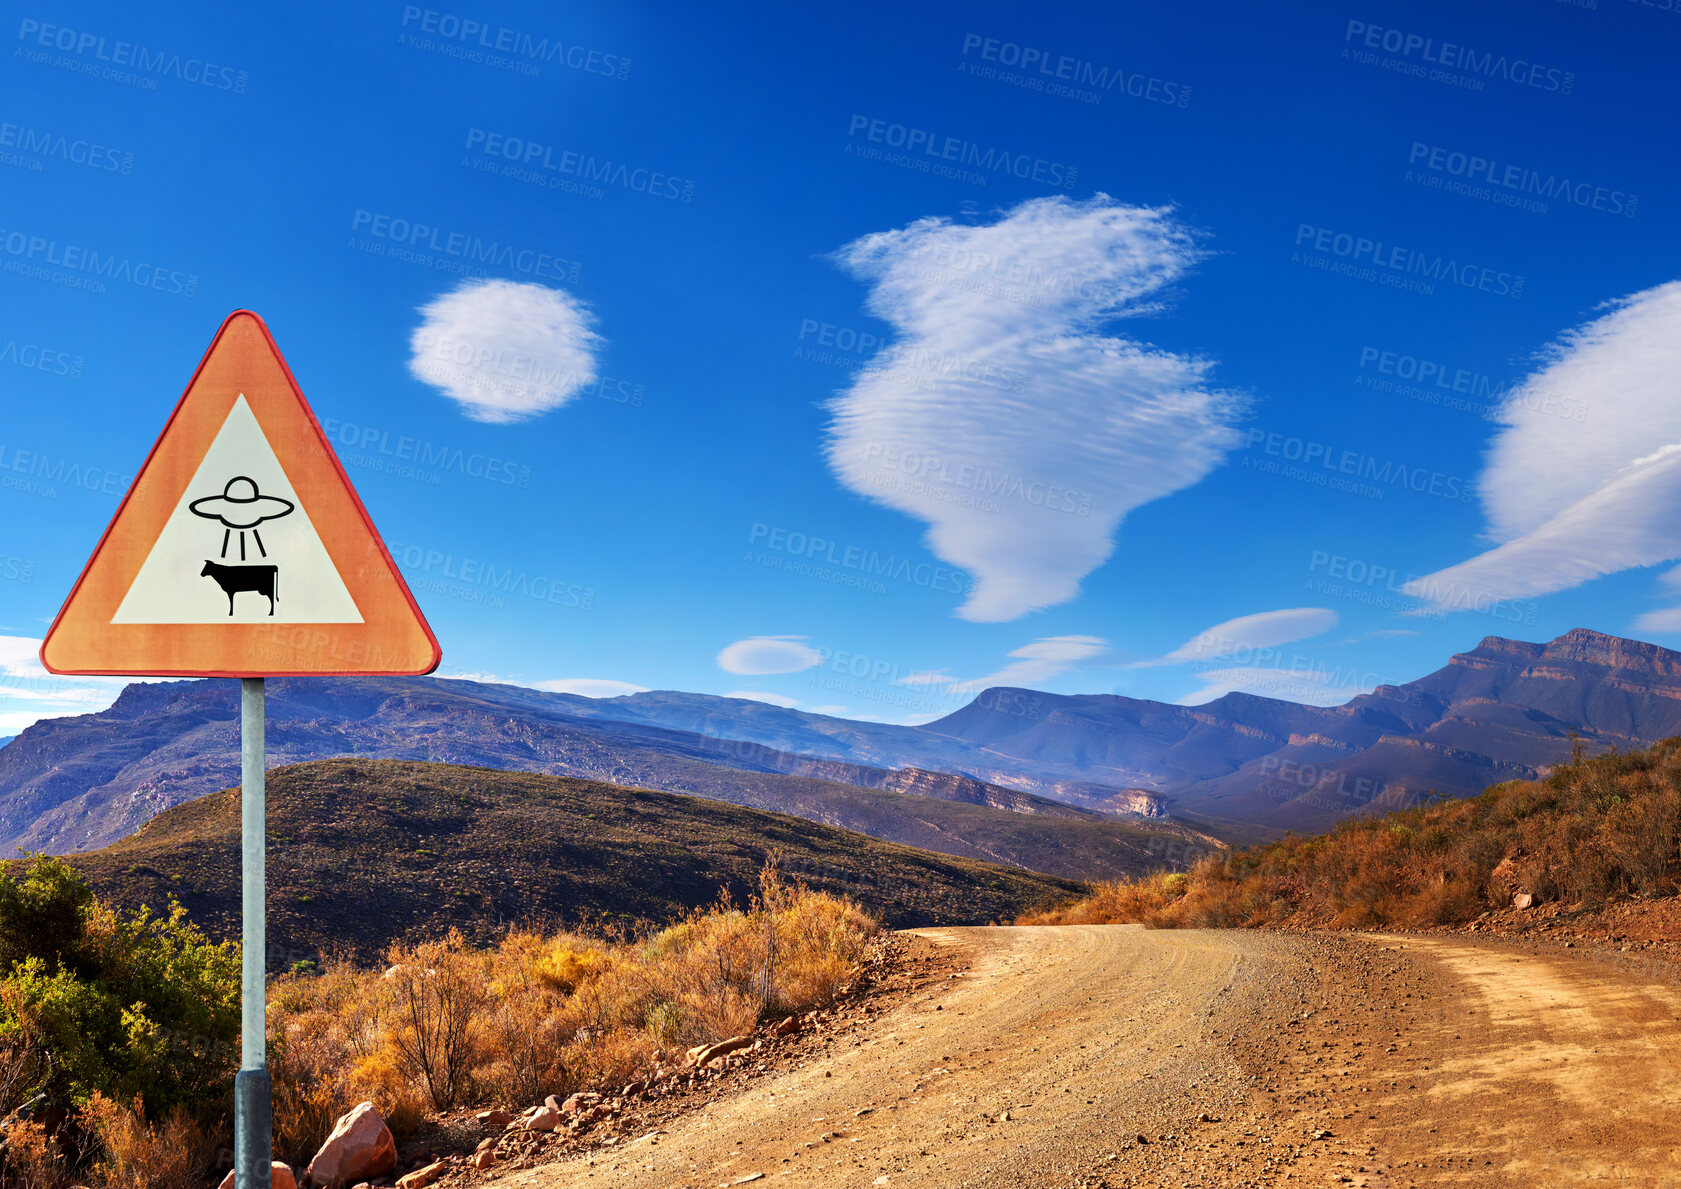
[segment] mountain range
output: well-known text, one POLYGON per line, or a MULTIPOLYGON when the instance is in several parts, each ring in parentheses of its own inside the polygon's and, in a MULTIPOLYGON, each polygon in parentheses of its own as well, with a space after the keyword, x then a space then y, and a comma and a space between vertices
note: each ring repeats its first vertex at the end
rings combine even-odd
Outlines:
MULTIPOLYGON (((1352 812, 1387 810, 1433 795, 1466 797, 1499 780, 1535 778, 1569 757, 1575 739, 1592 752, 1647 743, 1681 731, 1681 653, 1579 628, 1544 644, 1489 637, 1427 676, 1322 708, 1235 692, 1196 707, 1109 695, 1059 695, 1017 688, 990 688, 953 714, 919 727, 843 719, 734 698, 664 691, 598 699, 472 681, 419 678, 278 679, 269 681, 268 749, 274 765, 344 755, 416 760, 536 771, 702 796, 785 812, 896 842, 1078 878, 1104 877, 1215 846, 1202 830, 1236 842, 1282 829, 1317 830, 1352 812)), ((237 783, 237 693, 231 680, 134 684, 104 713, 38 722, 0 752, 0 844, 71 852, 112 843, 165 808, 237 783)))
MULTIPOLYGON (((1213 839, 1180 823, 1104 813, 954 774, 907 767, 895 769, 791 755, 767 747, 637 723, 585 720, 565 712, 579 700, 513 686, 420 678, 284 678, 266 682, 266 752, 269 766, 344 756, 410 760, 552 774, 633 787, 691 794, 800 817, 909 846, 1078 878, 1104 878, 1136 873, 1219 846, 1213 839)), ((166 809, 239 783, 237 682, 228 679, 131 684, 103 713, 44 720, 0 752, 0 847, 74 853, 114 843, 166 809)))
POLYGON ((1570 757, 1574 738, 1591 752, 1642 745, 1681 732, 1681 652, 1578 628, 1542 645, 1490 636, 1434 672, 1404 685, 1382 685, 1339 706, 1319 707, 1236 692, 1193 707, 1111 695, 1059 695, 1014 688, 990 688, 953 714, 917 728, 851 722, 755 703, 737 712, 701 695, 654 692, 588 703, 598 716, 679 727, 805 754, 870 763, 912 763, 1090 805, 1121 789, 1161 801, 1172 815, 1227 827, 1240 823, 1280 830, 1320 829, 1352 811, 1384 811, 1434 796, 1469 796, 1505 779, 1534 779, 1570 757))

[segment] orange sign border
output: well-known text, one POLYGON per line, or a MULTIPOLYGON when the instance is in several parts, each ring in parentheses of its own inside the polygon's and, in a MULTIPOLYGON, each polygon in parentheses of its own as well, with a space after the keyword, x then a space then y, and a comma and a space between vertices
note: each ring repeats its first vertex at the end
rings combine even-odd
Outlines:
MULTIPOLYGON (((42 666, 53 674, 100 676, 220 677, 372 675, 423 675, 433 672, 441 662, 441 648, 368 513, 261 316, 243 309, 232 312, 222 323, 160 433, 45 636, 39 653, 42 666), (348 499, 408 609, 426 641, 417 668, 359 667, 353 664, 296 668, 177 668, 153 665, 140 668, 88 667, 83 662, 73 667, 55 665, 49 658, 55 635, 66 620, 130 503, 226 333, 241 320, 249 320, 258 331, 348 499)), ((243 622, 236 626, 256 632, 279 630, 290 632, 314 628, 355 635, 353 629, 369 629, 369 608, 361 608, 365 621, 360 624, 268 624, 243 622)), ((228 631, 236 625, 215 625, 214 630, 228 631)), ((108 625, 145 628, 153 625, 108 625)), ((199 625, 159 625, 170 627, 190 627, 199 625)), ((290 651, 299 656, 303 651, 293 647, 290 651)), ((365 639, 351 644, 367 645, 365 639)))

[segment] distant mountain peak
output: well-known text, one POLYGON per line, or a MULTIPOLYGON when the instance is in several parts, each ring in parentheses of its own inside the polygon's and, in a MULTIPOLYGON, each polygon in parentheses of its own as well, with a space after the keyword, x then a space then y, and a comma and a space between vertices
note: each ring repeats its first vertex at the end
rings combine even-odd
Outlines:
POLYGON ((1453 662, 1485 660, 1492 657, 1507 657, 1530 661, 1568 662, 1601 666, 1616 669, 1640 669, 1669 676, 1681 674, 1681 654, 1654 644, 1616 636, 1586 628, 1574 628, 1545 643, 1519 641, 1497 636, 1485 636, 1474 650, 1454 656, 1453 662))
POLYGON ((1643 668, 1671 675, 1681 671, 1681 654, 1654 644, 1609 635, 1578 627, 1556 638, 1546 646, 1544 656, 1551 659, 1563 659, 1618 668, 1643 668))

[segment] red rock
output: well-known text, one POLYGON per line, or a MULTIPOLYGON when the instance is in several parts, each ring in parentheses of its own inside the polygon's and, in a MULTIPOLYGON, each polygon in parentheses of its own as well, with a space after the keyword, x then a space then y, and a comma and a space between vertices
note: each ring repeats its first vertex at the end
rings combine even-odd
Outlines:
POLYGON ((575 1113, 586 1109, 600 1101, 601 1095, 593 1092, 578 1092, 571 1095, 561 1104, 559 1109, 564 1113, 575 1113))
POLYGON ((331 1134, 310 1163, 305 1174, 311 1184, 329 1189, 340 1189, 357 1181, 374 1179, 393 1172, 397 1164, 397 1154, 393 1136, 372 1102, 362 1102, 338 1120, 331 1134))
POLYGON ((495 1152, 490 1149, 485 1149, 474 1154, 467 1162, 470 1166, 482 1170, 493 1166, 497 1159, 495 1152))
POLYGON ((443 1175, 447 1168, 446 1161, 437 1160, 398 1179, 397 1184, 398 1189, 424 1189, 443 1175))
POLYGON ((708 1046, 704 1046, 698 1051, 694 1062, 697 1066, 704 1067, 713 1060, 751 1046, 756 1042, 752 1035, 743 1035, 720 1041, 708 1046))
MULTIPOLYGON (((296 1181, 290 1166, 282 1162, 274 1161, 271 1167, 271 1189, 296 1189, 296 1181)), ((236 1171, 230 1170, 218 1189, 235 1189, 236 1171)))
POLYGON ((552 1131, 562 1124, 563 1118, 561 1112, 551 1107, 544 1105, 525 1121, 524 1126, 529 1131, 552 1131))

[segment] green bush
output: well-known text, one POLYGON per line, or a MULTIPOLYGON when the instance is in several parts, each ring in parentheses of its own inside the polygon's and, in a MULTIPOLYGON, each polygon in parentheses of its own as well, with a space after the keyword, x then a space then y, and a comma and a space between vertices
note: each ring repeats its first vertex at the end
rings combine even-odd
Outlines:
POLYGON ((51 1061, 38 1089, 57 1105, 81 1107, 97 1092, 125 1101, 141 1097, 154 1118, 181 1107, 191 1111, 218 1109, 238 1064, 240 959, 234 943, 212 944, 175 902, 167 915, 116 912, 99 902, 73 867, 42 854, 0 872, 0 1038, 34 1036, 51 1061))

